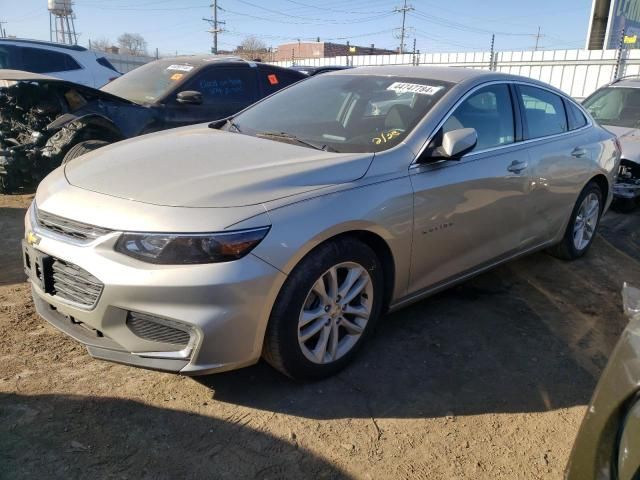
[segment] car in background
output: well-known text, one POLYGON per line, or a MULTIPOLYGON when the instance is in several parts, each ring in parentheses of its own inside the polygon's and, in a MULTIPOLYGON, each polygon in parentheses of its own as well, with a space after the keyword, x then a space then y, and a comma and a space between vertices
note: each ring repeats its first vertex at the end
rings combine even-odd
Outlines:
POLYGON ((274 367, 293 378, 317 378, 334 374, 352 360, 384 312, 402 307, 513 258, 545 248, 567 261, 585 255, 594 239, 601 216, 609 206, 620 154, 614 135, 599 127, 577 103, 550 85, 521 77, 469 69, 414 67, 361 67, 312 77, 263 99, 237 115, 215 122, 141 136, 90 153, 55 170, 40 185, 25 220, 24 260, 38 314, 85 345, 94 357, 145 367, 193 375, 224 371, 256 363, 262 355, 274 367), (383 110, 370 107, 396 98, 396 103, 383 110))
POLYGON ((0 118, 0 192, 11 192, 36 183, 61 163, 113 142, 156 131, 224 118, 236 113, 258 100, 286 86, 305 78, 305 74, 274 66, 245 61, 234 57, 200 56, 185 56, 158 60, 144 65, 111 82, 99 90, 60 79, 25 72, 6 70, 0 72, 0 118))
POLYGON ((640 476, 640 290, 625 284, 623 292, 623 301, 625 312, 630 321, 620 338, 599 381, 577 436, 566 472, 565 480, 638 480, 640 476))
POLYGON ((99 88, 121 75, 103 54, 98 53, 77 45, 68 45, 44 41, 17 39, 0 39, 0 69, 18 70, 47 75, 95 88, 99 88))
POLYGON ((622 158, 617 182, 614 188, 615 201, 613 207, 620 211, 630 211, 636 208, 640 199, 640 77, 625 77, 599 89, 583 101, 583 105, 590 113, 595 120, 618 137, 622 147, 622 158))
POLYGON ((288 68, 296 71, 304 73, 308 76, 312 76, 324 73, 335 71, 343 70, 353 68, 348 66, 295 66, 295 65, 288 68))

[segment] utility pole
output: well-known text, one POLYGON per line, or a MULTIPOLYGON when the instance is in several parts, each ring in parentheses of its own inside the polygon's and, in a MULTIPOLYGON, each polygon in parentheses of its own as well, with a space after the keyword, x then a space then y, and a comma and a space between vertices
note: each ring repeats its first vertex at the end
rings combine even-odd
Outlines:
POLYGON ((492 34, 491 42, 490 55, 490 71, 494 71, 495 69, 495 34, 492 34))
POLYGON ((410 5, 407 5, 407 0, 404 0, 403 7, 396 7, 393 12, 402 13, 402 25, 400 35, 400 44, 399 53, 402 54, 404 53, 405 27, 406 19, 406 12, 414 10, 414 7, 410 5))
POLYGON ((218 20, 218 0, 214 0, 214 3, 209 6, 213 9, 213 18, 204 18, 202 19, 210 24, 212 28, 208 31, 213 35, 213 46, 211 51, 214 55, 218 55, 218 34, 224 31, 220 26, 225 24, 226 22, 218 20))
POLYGON ((542 36, 541 33, 541 28, 542 27, 538 26, 538 30, 536 36, 535 35, 536 39, 534 50, 537 51, 539 47, 539 41, 542 36))

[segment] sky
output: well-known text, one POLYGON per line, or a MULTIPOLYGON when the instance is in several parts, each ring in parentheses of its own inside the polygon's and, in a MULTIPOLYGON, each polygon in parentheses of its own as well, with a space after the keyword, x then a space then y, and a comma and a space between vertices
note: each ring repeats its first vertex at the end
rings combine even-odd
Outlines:
MULTIPOLYGON (((534 49, 539 26, 542 35, 538 40, 539 49, 584 48, 592 0, 456 0, 445 2, 441 0, 409 0, 407 4, 415 8, 406 15, 407 37, 406 46, 411 50, 414 38, 420 52, 489 51, 492 31, 496 36, 496 50, 534 49)), ((394 49, 399 45, 398 33, 402 22, 402 15, 393 9, 402 6, 402 0, 218 0, 218 17, 227 23, 222 27, 227 31, 219 35, 219 49, 233 49, 249 35, 255 35, 268 46, 300 40, 321 40, 367 46, 373 43, 376 47, 394 49)), ((212 16, 211 0, 74 0, 76 30, 80 34, 79 43, 86 46, 89 40, 108 39, 114 43, 121 32, 140 33, 148 43, 149 51, 164 54, 208 52, 212 44, 212 35, 206 32, 209 26, 202 18, 212 16)), ((0 0, 0 17, 8 34, 22 38, 49 39, 49 19, 46 0, 0 0)))

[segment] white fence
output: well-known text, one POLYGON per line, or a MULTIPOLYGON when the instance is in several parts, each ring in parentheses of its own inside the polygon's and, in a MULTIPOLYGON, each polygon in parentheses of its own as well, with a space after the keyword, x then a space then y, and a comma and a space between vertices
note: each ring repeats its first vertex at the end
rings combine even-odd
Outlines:
MULTIPOLYGON (((494 60, 494 70, 505 73, 520 75, 549 83, 576 98, 584 98, 601 86, 613 80, 618 69, 618 76, 631 75, 640 75, 640 49, 620 51, 616 50, 560 50, 496 52, 494 60)), ((403 65, 452 66, 483 69, 490 69, 491 61, 491 52, 468 52, 466 53, 444 53, 344 56, 328 58, 316 58, 296 60, 294 65, 320 66, 333 65, 373 66, 378 65, 403 65)), ((282 66, 291 66, 295 62, 289 61, 273 62, 282 66)))
POLYGON ((140 66, 150 62, 156 59, 155 57, 145 56, 136 56, 121 54, 116 54, 99 51, 95 51, 96 54, 106 57, 113 66, 121 73, 126 73, 140 66))

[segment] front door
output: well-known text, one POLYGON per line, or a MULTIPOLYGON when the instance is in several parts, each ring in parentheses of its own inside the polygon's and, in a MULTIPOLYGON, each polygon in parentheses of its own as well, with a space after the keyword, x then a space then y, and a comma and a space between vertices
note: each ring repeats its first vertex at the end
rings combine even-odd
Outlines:
POLYGON ((520 251, 524 233, 530 180, 528 174, 529 155, 526 146, 516 143, 516 126, 511 90, 508 84, 500 83, 480 88, 466 98, 447 120, 435 138, 441 138, 443 133, 462 128, 475 128, 478 135, 478 145, 460 159, 419 164, 411 169, 411 178, 414 191, 414 227, 410 289, 411 293, 432 287, 520 251))

